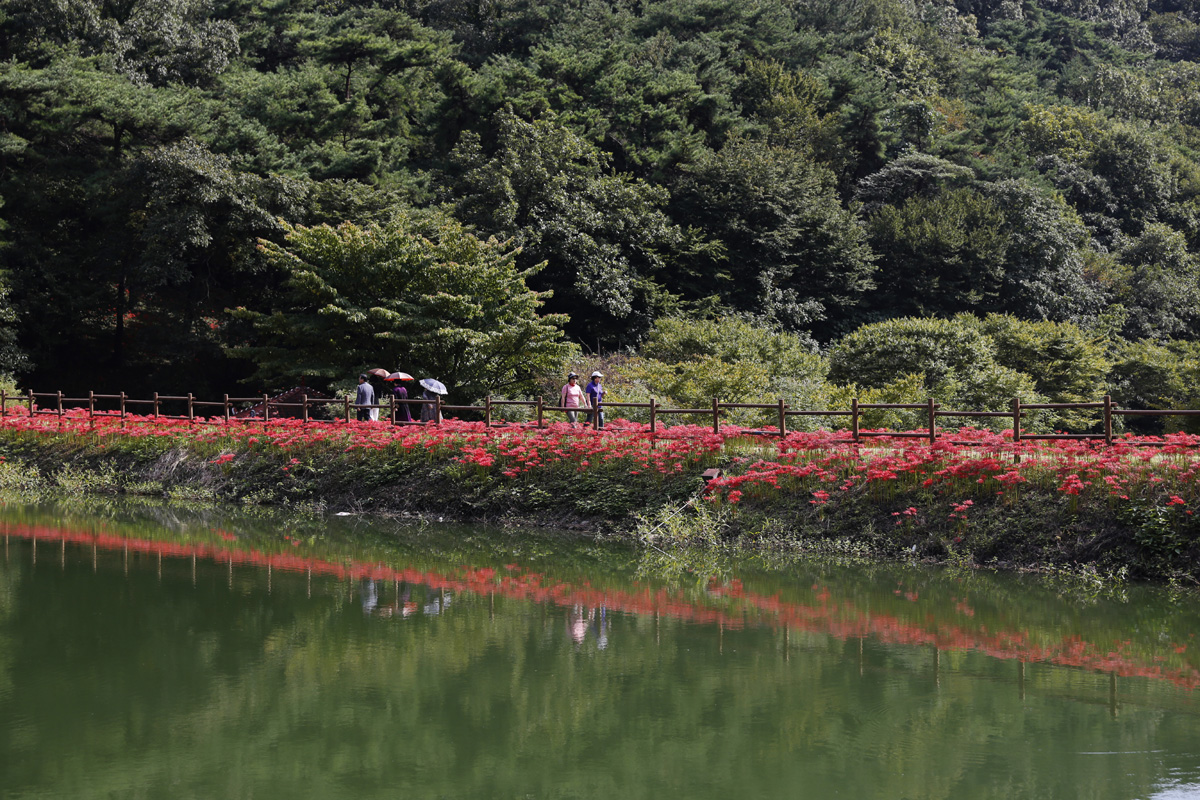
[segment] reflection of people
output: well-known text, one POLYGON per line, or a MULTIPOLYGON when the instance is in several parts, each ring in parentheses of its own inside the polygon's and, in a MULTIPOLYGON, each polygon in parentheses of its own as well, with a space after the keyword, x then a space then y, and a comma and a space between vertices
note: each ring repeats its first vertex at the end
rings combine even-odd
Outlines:
POLYGON ((572 639, 577 645, 582 644, 585 638, 594 612, 592 609, 586 609, 581 605, 575 605, 572 609, 567 625, 568 631, 572 639))
POLYGON ((367 421, 372 419, 372 411, 377 416, 377 409, 366 408, 365 406, 370 406, 375 404, 375 395, 373 386, 368 381, 368 376, 364 373, 359 375, 359 381, 356 394, 355 405, 357 408, 357 419, 360 421, 367 421))
POLYGON ((451 601, 452 596, 441 590, 434 598, 425 604, 422 611, 427 615, 436 615, 444 611, 451 601))
POLYGON ((604 428, 604 413, 601 407, 604 391, 602 384, 603 374, 597 370, 590 374, 591 380, 584 389, 591 408, 586 418, 586 423, 591 425, 595 416, 595 427, 604 428))
POLYGON ((560 401, 560 407, 565 408, 568 422, 572 425, 577 424, 579 407, 588 408, 587 396, 583 390, 578 384, 578 375, 572 371, 568 376, 567 384, 562 387, 560 401))
POLYGON ((608 632, 610 624, 607 616, 605 607, 601 605, 597 622, 597 628, 596 632, 598 649, 605 650, 608 643, 608 632))
POLYGON ((417 604, 411 601, 411 586, 396 580, 396 592, 395 599, 390 603, 384 602, 385 591, 383 582, 376 579, 367 578, 362 580, 362 606, 364 615, 385 618, 398 617, 403 620, 417 612, 417 604))
POLYGON ((362 602, 362 606, 364 615, 369 615, 375 610, 378 605, 378 593, 375 580, 371 579, 367 579, 363 581, 362 602))

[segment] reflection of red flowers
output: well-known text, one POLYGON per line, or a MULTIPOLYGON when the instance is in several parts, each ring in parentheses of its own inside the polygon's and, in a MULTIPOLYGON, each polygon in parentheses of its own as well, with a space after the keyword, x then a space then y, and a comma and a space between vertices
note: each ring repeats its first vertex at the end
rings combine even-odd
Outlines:
MULTIPOLYGON (((966 626, 975 613, 962 599, 952 598, 956 609, 966 620, 951 622, 918 605, 910 612, 898 608, 893 614, 875 605, 860 609, 852 599, 836 599, 825 585, 812 584, 812 603, 786 602, 777 594, 766 595, 748 591, 738 579, 710 581, 700 602, 683 593, 650 588, 604 589, 565 583, 538 573, 520 573, 517 564, 504 565, 508 573, 498 573, 494 568, 465 566, 448 574, 362 562, 337 563, 293 552, 265 552, 248 544, 228 546, 128 538, 110 533, 79 532, 13 523, 0 525, 6 535, 43 540, 61 540, 113 550, 129 550, 179 558, 203 557, 222 564, 249 565, 332 576, 342 580, 372 579, 422 584, 433 588, 486 595, 491 594, 564 606, 604 607, 626 613, 669 616, 692 622, 722 625, 726 630, 743 628, 754 621, 846 639, 873 637, 880 642, 952 650, 975 650, 996 658, 1036 661, 1115 674, 1165 680, 1185 688, 1200 687, 1200 672, 1183 657, 1188 646, 1171 642, 1167 653, 1174 666, 1168 666, 1159 652, 1134 653, 1131 642, 1090 643, 1077 636, 1039 639, 1022 630, 997 630, 991 625, 966 626)), ((913 605, 921 602, 917 589, 896 588, 895 595, 913 605)), ((226 531, 217 530, 219 538, 229 541, 242 541, 226 531)), ((405 614, 416 612, 416 605, 404 603, 405 614)), ((302 540, 284 537, 295 548, 302 540)))

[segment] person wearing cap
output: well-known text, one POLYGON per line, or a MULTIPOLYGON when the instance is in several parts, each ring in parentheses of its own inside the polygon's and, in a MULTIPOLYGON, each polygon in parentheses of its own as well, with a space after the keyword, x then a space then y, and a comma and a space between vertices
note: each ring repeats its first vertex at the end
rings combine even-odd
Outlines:
POLYGON ((560 399, 560 406, 565 409, 568 422, 572 425, 578 424, 578 408, 589 408, 587 395, 578 384, 578 373, 569 372, 567 383, 562 387, 560 399))
POLYGON ((593 417, 595 417, 595 428, 604 428, 604 413, 601 407, 604 391, 602 384, 603 375, 599 370, 591 372, 590 381, 586 386, 585 390, 591 410, 587 414, 586 421, 589 425, 593 424, 593 417))
POLYGON ((357 407, 357 419, 360 421, 369 421, 373 410, 377 413, 377 409, 372 409, 367 407, 375 404, 375 398, 374 389, 369 380, 367 374, 361 373, 359 379, 355 401, 354 405, 357 407))

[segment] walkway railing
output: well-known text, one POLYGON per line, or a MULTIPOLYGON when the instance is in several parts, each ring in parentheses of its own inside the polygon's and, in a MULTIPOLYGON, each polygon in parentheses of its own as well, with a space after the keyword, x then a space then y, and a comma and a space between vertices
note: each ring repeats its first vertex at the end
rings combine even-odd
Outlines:
MULTIPOLYGON (((722 415, 731 410, 746 409, 773 412, 775 424, 751 433, 784 436, 788 433, 788 418, 801 417, 847 418, 852 441, 859 442, 872 437, 919 438, 937 442, 951 432, 938 429, 939 419, 1010 419, 1013 440, 1103 440, 1110 444, 1114 441, 1114 420, 1119 417, 1148 416, 1171 417, 1200 416, 1200 410, 1125 409, 1116 407, 1107 394, 1101 401, 1073 403, 1024 403, 1014 397, 1007 411, 947 410, 931 397, 923 403, 861 403, 854 397, 846 410, 811 410, 791 408, 781 397, 774 403, 725 403, 714 397, 706 408, 661 407, 653 397, 647 402, 604 402, 600 409, 639 409, 648 411, 650 433, 658 432, 662 416, 697 416, 716 433, 721 432, 722 415), (1103 430, 1091 433, 1025 433, 1021 420, 1031 412, 1081 410, 1100 412, 1103 430), (861 430, 864 412, 882 410, 922 411, 928 425, 923 429, 904 431, 861 430)), ((283 417, 313 420, 312 410, 333 407, 335 416, 349 421, 356 410, 385 410, 391 423, 402 425, 438 424, 447 412, 479 414, 487 426, 532 425, 545 428, 547 415, 576 411, 586 414, 590 409, 547 405, 543 398, 520 400, 485 398, 484 405, 448 405, 438 395, 435 400, 390 398, 386 403, 357 406, 348 398, 311 398, 304 394, 294 401, 275 400, 266 395, 243 397, 224 395, 221 401, 199 400, 193 395, 155 395, 149 399, 132 398, 126 394, 97 394, 90 391, 86 397, 69 397, 61 392, 13 394, 0 390, 0 414, 8 414, 10 408, 23 407, 31 416, 56 415, 60 418, 73 409, 87 408, 89 418, 116 417, 124 420, 134 408, 153 418, 194 421, 220 419, 226 424, 264 422, 283 417), (504 407, 526 407, 534 419, 529 422, 509 422, 495 419, 504 407), (422 406, 433 406, 432 422, 405 421, 400 410, 405 405, 418 417, 422 406), (244 403, 263 408, 262 416, 239 417, 244 403)), ((599 429, 599 415, 592 414, 591 426, 599 429)), ((1133 440, 1137 444, 1155 445, 1161 442, 1133 440)))

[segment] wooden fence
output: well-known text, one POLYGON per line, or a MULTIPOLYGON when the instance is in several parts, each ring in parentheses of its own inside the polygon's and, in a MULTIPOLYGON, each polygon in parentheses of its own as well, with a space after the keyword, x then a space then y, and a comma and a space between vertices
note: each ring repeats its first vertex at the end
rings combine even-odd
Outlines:
MULTIPOLYGON (((774 403, 724 403, 714 397, 707 408, 674 408, 660 406, 653 397, 646 403, 603 402, 601 409, 643 409, 649 412, 649 431, 656 434, 663 416, 697 416, 716 433, 720 433, 723 413, 733 409, 752 409, 771 412, 776 425, 751 432, 761 435, 786 436, 789 418, 801 417, 847 418, 852 441, 859 442, 871 437, 918 438, 933 442, 944 440, 945 432, 939 432, 938 420, 954 418, 963 420, 1004 418, 1010 420, 1014 441, 1045 440, 1103 440, 1110 444, 1114 441, 1113 420, 1119 417, 1144 416, 1200 416, 1200 410, 1166 410, 1124 409, 1115 407, 1107 394, 1101 401, 1076 403, 1024 403, 1014 397, 1007 411, 944 410, 933 398, 917 404, 861 403, 855 397, 846 410, 806 410, 790 408, 781 397, 774 403), (1021 421, 1028 412, 1045 411, 1088 410, 1101 413, 1102 432, 1040 434, 1023 432, 1021 421), (922 411, 927 423, 926 429, 898 432, 861 430, 863 412, 875 410, 922 411)), ((223 396, 221 401, 202 401, 191 395, 155 395, 150 399, 136 399, 125 394, 97 394, 90 391, 86 397, 69 397, 60 392, 11 395, 0 389, 0 414, 7 414, 10 407, 25 407, 31 416, 56 415, 61 419, 69 410, 87 408, 89 418, 118 417, 123 420, 134 410, 141 410, 147 417, 177 420, 222 419, 225 424, 263 422, 284 416, 310 422, 313 409, 325 408, 329 414, 348 421, 359 408, 385 410, 392 424, 407 425, 430 424, 396 418, 399 407, 407 404, 417 417, 421 407, 432 403, 424 399, 398 400, 390 397, 389 402, 358 407, 348 398, 311 398, 302 394, 297 401, 280 401, 265 395, 246 397, 223 396), (242 404, 262 405, 263 416, 237 418, 242 404)), ((439 395, 433 403, 435 414, 433 425, 441 421, 446 412, 479 414, 487 425, 546 425, 546 415, 588 410, 547 405, 541 397, 531 400, 504 400, 488 398, 479 406, 447 405, 439 395), (528 407, 536 422, 511 423, 494 419, 505 406, 528 407)), ((592 426, 598 428, 599 415, 592 415, 592 426)), ((1160 442, 1133 440, 1138 444, 1154 445, 1160 442)))

